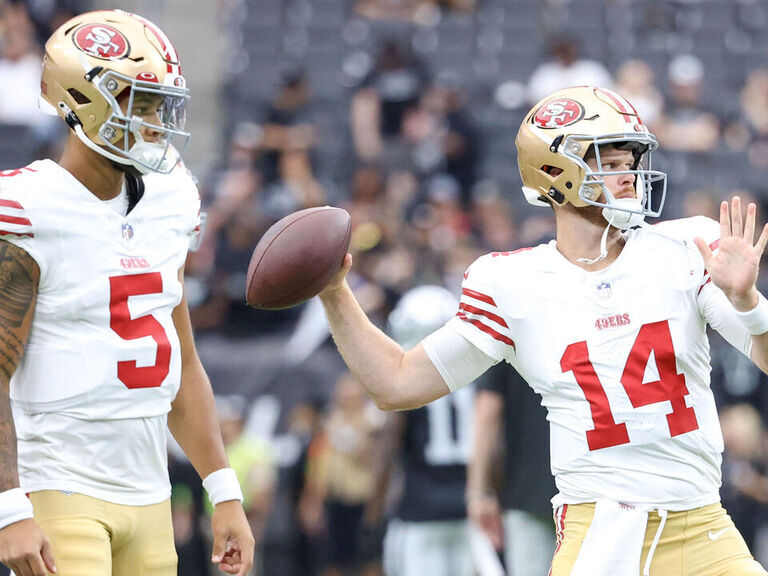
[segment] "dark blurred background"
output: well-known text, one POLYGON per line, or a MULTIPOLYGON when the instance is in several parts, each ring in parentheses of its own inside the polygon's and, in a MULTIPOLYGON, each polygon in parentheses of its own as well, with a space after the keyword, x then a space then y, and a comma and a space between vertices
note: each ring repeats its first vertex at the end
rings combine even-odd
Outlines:
MULTIPOLYGON (((302 208, 327 204, 345 207, 352 215, 353 288, 369 316, 382 328, 401 295, 422 284, 440 285, 457 295, 463 270, 481 253, 533 245, 553 236, 551 212, 524 204, 513 145, 517 127, 528 107, 550 91, 573 84, 597 84, 614 89, 630 100, 662 145, 654 164, 670 176, 664 219, 700 214, 716 217, 719 201, 736 193, 757 202, 764 220, 768 208, 768 0, 134 0, 120 5, 154 20, 175 42, 191 87, 190 124, 194 139, 185 160, 198 180, 207 220, 203 245, 187 262, 187 288, 200 354, 213 382, 232 465, 241 472, 249 515, 259 540, 260 559, 254 575, 381 574, 381 529, 394 505, 371 476, 383 417, 350 387, 317 302, 280 312, 255 311, 244 304, 244 278, 251 251, 264 231, 282 216, 302 208), (334 541, 346 526, 329 523, 324 500, 334 493, 333 463, 340 449, 355 484, 337 490, 367 511, 350 527, 361 535, 345 565, 337 566, 334 541), (335 441, 341 421, 353 438, 354 451, 335 441)), ((57 157, 64 132, 61 121, 43 116, 37 108, 42 41, 71 14, 113 5, 85 0, 0 1, 0 169, 16 169, 40 157, 57 157)), ((768 566, 768 444, 764 425, 768 394, 758 369, 714 337, 712 385, 720 405, 726 445, 723 500, 760 561, 768 566)), ((199 481, 176 446, 170 445, 174 513, 181 575, 209 574, 206 509, 199 481)), ((382 489, 395 493, 396 479, 382 489)))

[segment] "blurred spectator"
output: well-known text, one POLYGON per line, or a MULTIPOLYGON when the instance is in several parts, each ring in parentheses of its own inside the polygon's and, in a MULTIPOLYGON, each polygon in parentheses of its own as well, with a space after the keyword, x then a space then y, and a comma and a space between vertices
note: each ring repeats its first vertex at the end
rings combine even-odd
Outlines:
POLYGON ((725 191, 708 188, 697 188, 686 193, 683 198, 682 205, 682 212, 681 217, 705 216, 714 219, 719 219, 720 203, 723 199, 730 197, 725 191))
POLYGON ((320 435, 313 442, 309 459, 309 476, 305 488, 300 512, 302 524, 309 534, 326 534, 326 568, 321 572, 325 576, 349 576, 360 574, 371 552, 365 549, 364 510, 373 493, 372 465, 377 455, 372 449, 374 438, 382 423, 382 415, 371 403, 362 387, 350 373, 344 373, 337 381, 332 405, 320 435))
POLYGON ((246 334, 258 329, 266 330, 275 328, 274 322, 280 323, 292 315, 271 315, 267 313, 259 313, 245 304, 245 276, 253 249, 264 232, 281 214, 271 219, 261 203, 261 175, 250 167, 227 169, 214 185, 211 199, 205 209, 208 216, 201 251, 190 258, 190 269, 207 282, 198 299, 198 304, 191 306, 191 315, 194 327, 199 330, 214 329, 229 334, 246 334))
POLYGON ((45 42, 56 29, 76 14, 98 8, 93 5, 92 0, 10 0, 8 4, 24 6, 34 27, 38 44, 45 42))
POLYGON ((48 117, 39 110, 38 99, 40 92, 40 74, 42 59, 36 42, 32 25, 25 8, 22 4, 11 4, 4 7, 2 11, 3 26, 2 37, 2 57, 0 61, 0 81, 4 89, 0 92, 0 123, 37 125, 46 121, 48 117))
POLYGON ((637 59, 631 59, 622 63, 616 73, 616 91, 631 102, 637 110, 644 124, 650 127, 651 132, 655 132, 655 126, 663 107, 663 97, 655 82, 653 70, 647 62, 637 59))
MULTIPOLYGON (((474 400, 474 386, 468 386, 454 394, 447 396, 418 409, 400 413, 388 413, 376 452, 377 491, 370 507, 375 518, 380 516, 389 495, 396 492, 394 512, 388 525, 384 547, 384 566, 387 576, 419 576, 430 573, 445 576, 470 576, 474 574, 469 547, 469 537, 464 499, 466 483, 466 465, 471 453, 472 407, 474 400)), ((458 298, 440 286, 423 285, 406 292, 389 317, 389 332, 396 341, 407 350, 422 338, 443 325, 458 310, 458 298)))
MULTIPOLYGON (((224 396, 217 395, 216 403, 222 435, 230 466, 235 470, 243 492, 243 505, 256 542, 256 553, 252 574, 262 574, 261 552, 267 519, 272 503, 276 480, 276 465, 272 447, 264 438, 244 432, 245 414, 248 405, 244 397, 237 395, 224 396)), ((212 509, 208 506, 208 512, 212 514, 212 509)))
POLYGON ((315 177, 313 151, 316 145, 318 137, 311 92, 304 70, 292 70, 285 73, 263 121, 260 147, 262 156, 261 167, 265 185, 269 193, 290 196, 283 201, 292 207, 288 211, 320 205, 325 201, 325 191, 315 177))
POLYGON ((727 146, 732 150, 746 152, 750 165, 765 170, 768 166, 768 68, 757 68, 749 71, 745 84, 740 93, 738 117, 729 123, 724 132, 724 139, 727 146))
POLYGON ((565 87, 591 85, 610 88, 614 85, 611 75, 602 63, 581 57, 579 45, 575 39, 562 35, 550 46, 550 56, 549 60, 539 65, 533 72, 528 82, 528 98, 531 104, 536 103, 548 94, 565 87))
POLYGON ((178 572, 187 576, 208 576, 207 563, 208 565, 207 550, 209 546, 199 527, 199 510, 196 506, 192 490, 185 484, 174 484, 171 499, 172 518, 174 537, 178 559, 178 572))
POLYGON ((481 246, 487 252, 512 250, 517 244, 517 232, 514 213, 508 197, 502 194, 501 187, 495 182, 491 180, 485 180, 480 182, 474 187, 472 197, 472 221, 481 246))
POLYGON ((704 66, 697 57, 690 55, 678 55, 670 63, 668 69, 668 98, 664 110, 655 127, 655 133, 663 149, 690 152, 708 152, 713 150, 719 145, 720 125, 717 116, 708 110, 701 102, 704 76, 704 66))
POLYGON ((178 444, 170 437, 168 448, 168 459, 169 477, 172 489, 171 503, 174 537, 178 558, 178 570, 180 574, 192 576, 207 576, 209 561, 209 541, 206 534, 209 529, 204 513, 206 496, 203 490, 201 479, 178 444))
POLYGON ((475 406, 475 432, 472 458, 470 463, 467 490, 467 504, 470 520, 487 534, 496 548, 504 553, 508 576, 546 576, 555 547, 554 529, 550 499, 557 493, 549 464, 549 435, 546 410, 541 404, 541 399, 509 364, 498 364, 480 378, 475 406))
POLYGON ((467 108, 468 95, 457 78, 444 75, 437 80, 424 96, 423 105, 437 119, 438 145, 442 157, 441 168, 459 183, 461 191, 461 202, 463 207, 469 207, 471 189, 475 182, 477 166, 477 137, 474 124, 467 108))
POLYGON ((354 5, 354 11, 360 16, 373 20, 393 20, 411 22, 416 21, 420 19, 420 11, 423 15, 424 8, 431 5, 430 0, 357 0, 354 5))
MULTIPOLYGON (((254 399, 246 427, 250 432, 268 439, 272 443, 278 467, 277 483, 264 538, 264 576, 315 576, 320 568, 324 546, 317 532, 305 529, 301 522, 300 505, 309 476, 314 472, 310 462, 310 452, 315 450, 312 441, 319 433, 325 406, 329 403, 334 383, 342 369, 338 354, 328 348, 321 348, 313 353, 301 365, 291 366, 281 363, 266 374, 259 374, 259 393, 254 399)), ((260 340, 253 341, 254 353, 260 340)))
POLYGON ((427 83, 427 73, 422 64, 395 40, 388 40, 383 43, 378 52, 373 68, 364 79, 353 95, 350 112, 353 141, 357 156, 364 161, 377 161, 388 151, 384 149, 400 136, 404 115, 408 109, 417 105, 427 83))
POLYGON ((725 447, 723 463, 723 482, 722 495, 723 505, 728 507, 729 513, 751 549, 755 550, 756 558, 760 559, 760 551, 764 556, 766 549, 759 551, 755 539, 759 532, 768 529, 768 440, 763 420, 754 406, 742 403, 725 407, 719 412, 725 447))
POLYGON ((477 3, 476 0, 357 0, 354 5, 354 11, 360 16, 374 20, 393 20, 410 22, 427 25, 432 24, 440 18, 440 10, 463 13, 468 13, 475 9, 477 3))

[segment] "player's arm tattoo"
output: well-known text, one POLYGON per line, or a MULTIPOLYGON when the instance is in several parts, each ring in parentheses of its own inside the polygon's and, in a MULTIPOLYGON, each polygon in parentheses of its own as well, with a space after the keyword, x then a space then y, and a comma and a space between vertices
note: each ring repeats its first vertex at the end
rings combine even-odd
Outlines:
POLYGON ((35 301, 39 276, 39 269, 35 261, 23 250, 5 241, 0 241, 0 492, 13 488, 18 486, 16 435, 10 404, 10 379, 16 369, 21 358, 28 333, 35 301))

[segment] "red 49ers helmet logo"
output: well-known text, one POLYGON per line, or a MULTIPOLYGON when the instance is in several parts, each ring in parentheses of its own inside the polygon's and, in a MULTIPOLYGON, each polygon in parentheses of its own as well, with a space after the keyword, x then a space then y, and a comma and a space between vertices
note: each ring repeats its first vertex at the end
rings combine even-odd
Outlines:
POLYGON ((109 60, 113 60, 121 58, 127 55, 129 51, 129 43, 126 37, 119 31, 113 27, 106 24, 88 24, 79 28, 73 36, 73 41, 76 47, 90 56, 101 59, 109 60))
POLYGON ((533 118, 533 122, 537 127, 545 129, 554 129, 564 127, 574 123, 582 119, 584 115, 584 107, 578 102, 570 98, 555 98, 544 103, 535 114, 533 118))

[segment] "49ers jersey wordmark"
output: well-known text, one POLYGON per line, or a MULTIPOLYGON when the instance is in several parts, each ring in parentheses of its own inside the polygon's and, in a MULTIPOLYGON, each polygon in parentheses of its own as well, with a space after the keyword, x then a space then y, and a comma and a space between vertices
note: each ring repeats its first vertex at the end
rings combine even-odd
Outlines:
POLYGON ((719 502, 720 467, 723 444, 714 400, 709 384, 709 345, 706 333, 707 322, 743 353, 750 354, 751 339, 722 292, 712 284, 692 240, 699 235, 715 249, 719 232, 718 222, 700 216, 626 231, 626 246, 616 261, 603 270, 590 272, 570 263, 558 252, 555 242, 511 253, 493 253, 476 260, 464 278, 459 314, 447 324, 492 359, 509 361, 543 399, 551 429, 551 465, 559 492, 553 504, 589 502, 605 498, 637 505, 682 510, 719 502))
POLYGON ((64 169, 48 159, 0 176, 0 238, 24 249, 39 265, 40 277, 33 319, 24 355, 11 381, 11 396, 16 423, 21 486, 28 492, 47 489, 70 490, 121 504, 141 505, 159 502, 170 496, 165 449, 166 417, 180 384, 182 354, 171 314, 183 297, 179 274, 199 220, 199 196, 191 178, 181 165, 172 174, 146 176, 144 197, 125 216, 97 198, 64 169))

